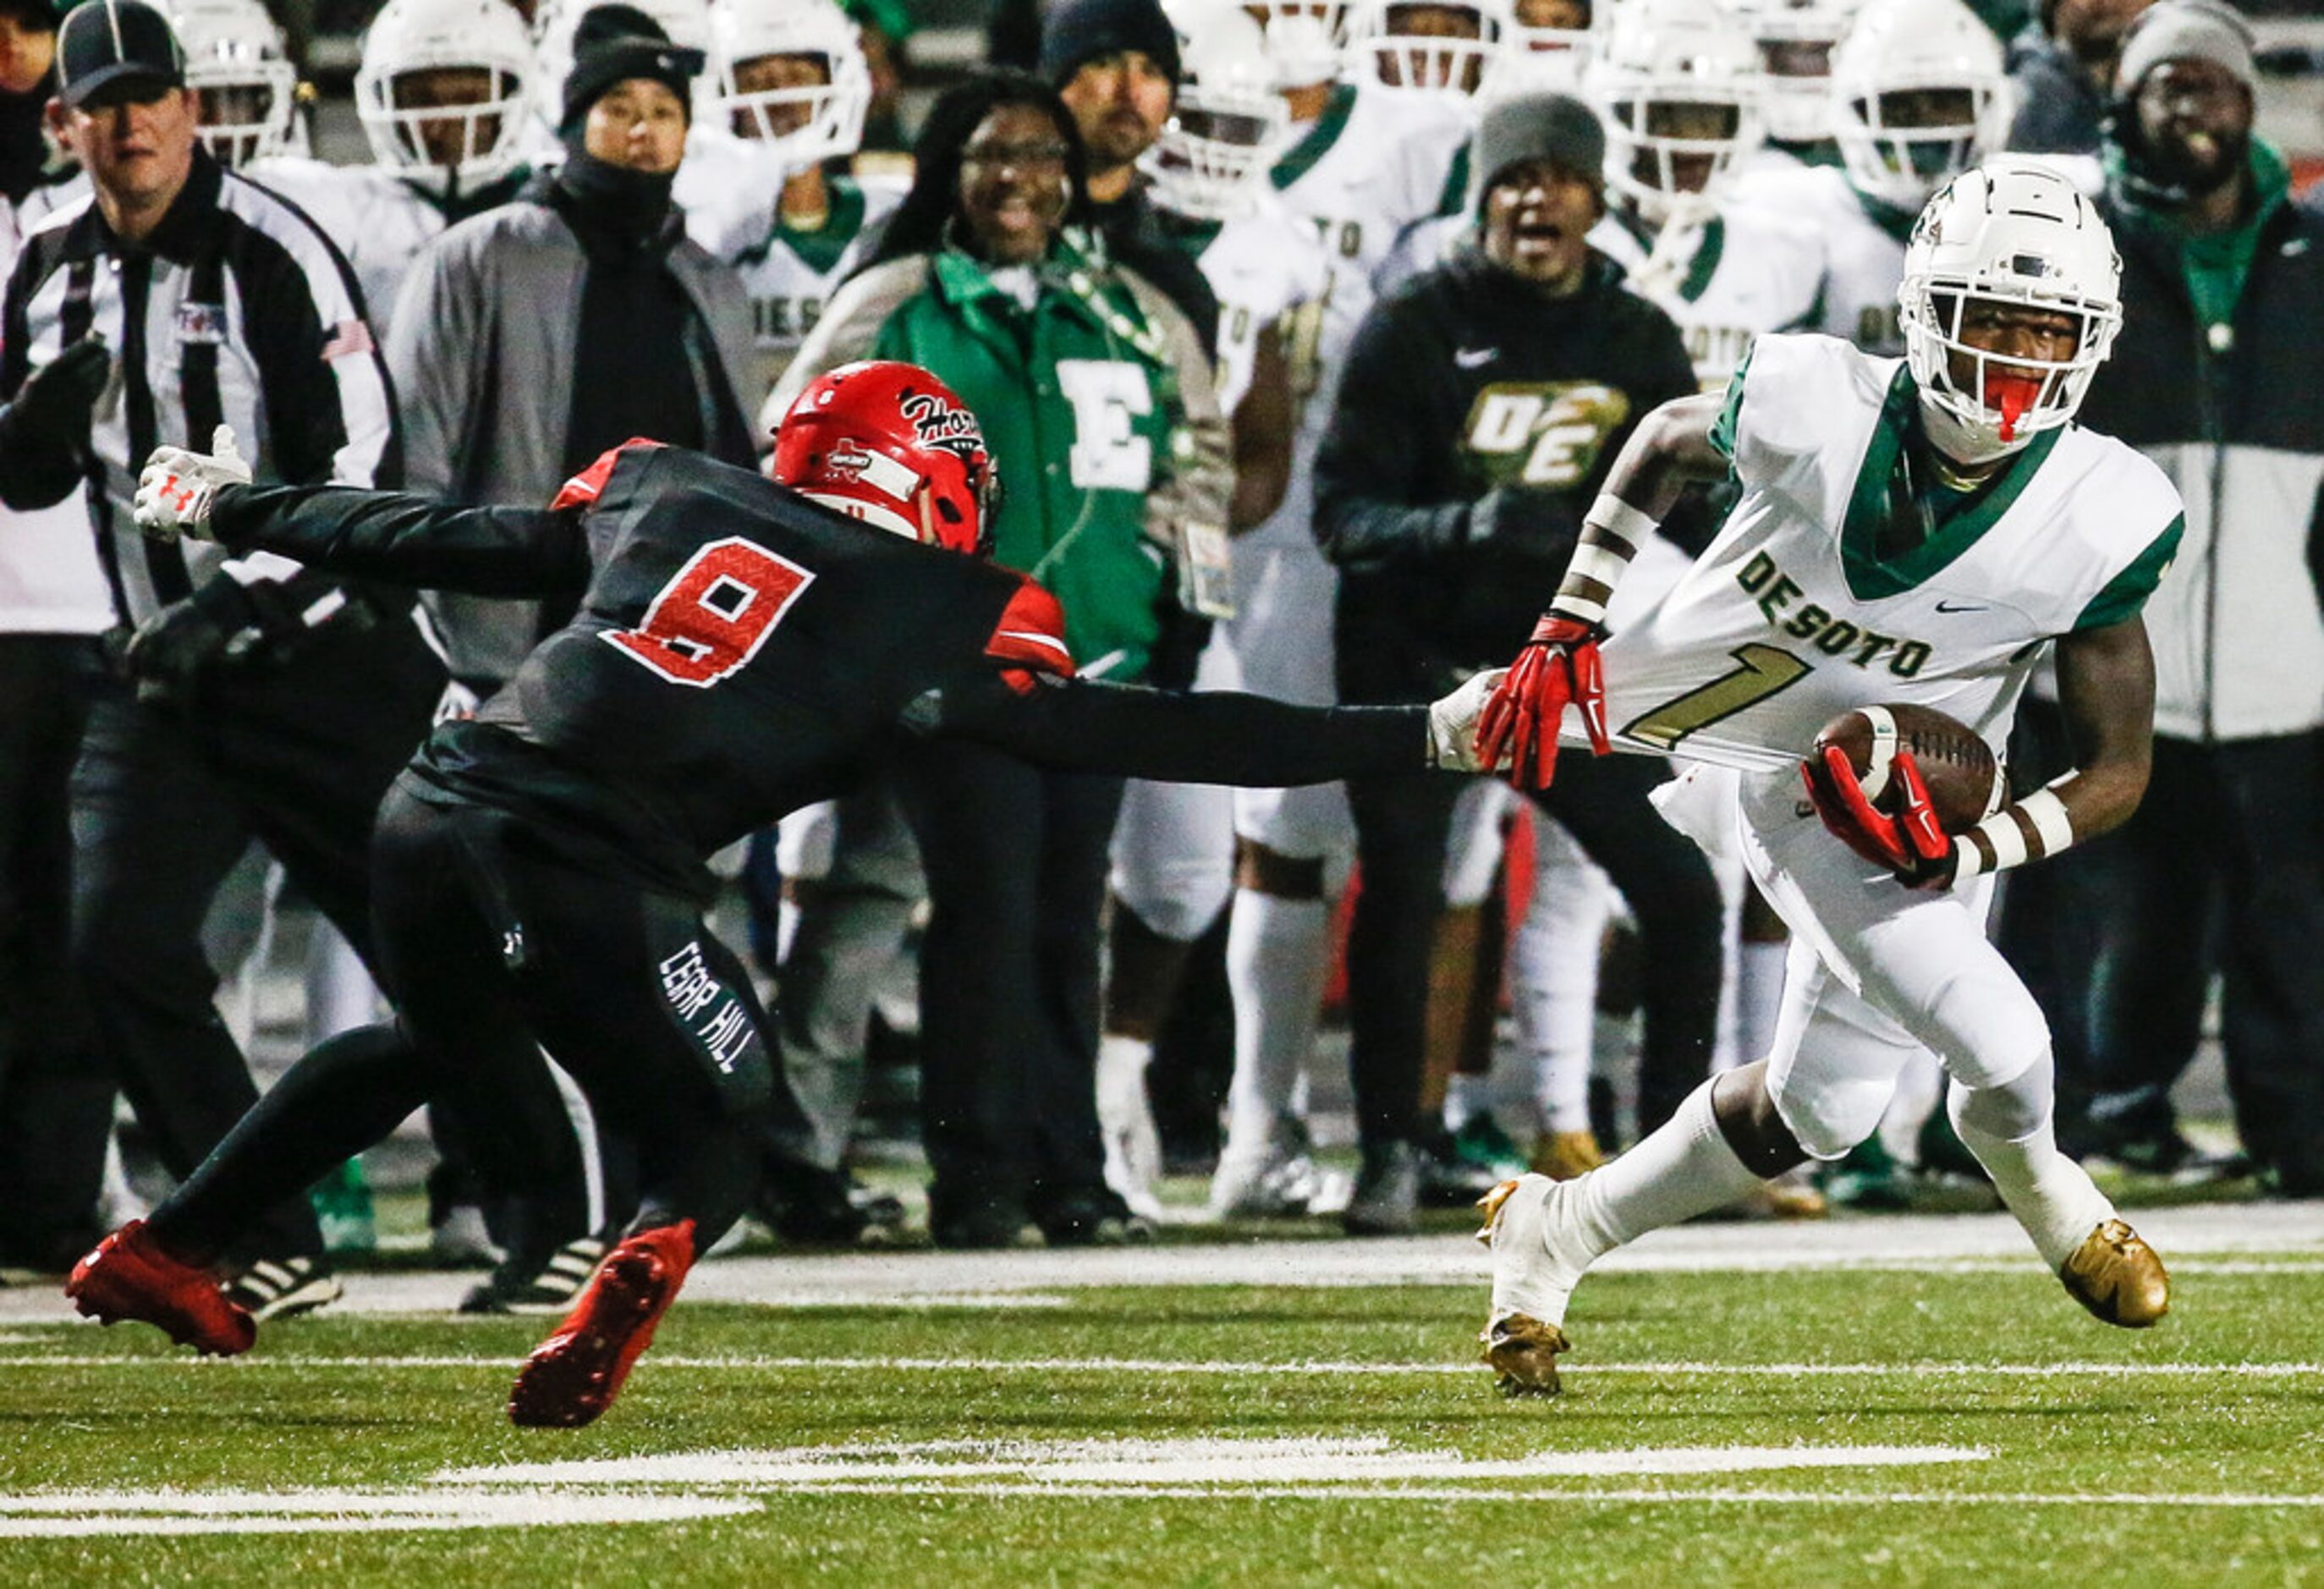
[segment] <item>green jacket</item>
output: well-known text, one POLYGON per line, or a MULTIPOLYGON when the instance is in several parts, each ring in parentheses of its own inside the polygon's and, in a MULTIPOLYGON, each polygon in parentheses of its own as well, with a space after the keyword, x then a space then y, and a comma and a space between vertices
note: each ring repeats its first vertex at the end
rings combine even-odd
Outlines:
POLYGON ((862 358, 903 359, 930 368, 976 413, 1000 471, 1005 500, 996 531, 995 561, 1033 574, 1065 606, 1067 641, 1078 666, 1113 679, 1136 679, 1145 672, 1157 633, 1164 583, 1176 579, 1174 549, 1181 524, 1223 525, 1232 476, 1206 353, 1187 319, 1136 273, 1097 265, 1064 241, 1033 273, 1036 295, 1028 310, 976 260, 956 250, 896 260, 856 276, 834 296, 772 400, 779 412, 813 379, 834 366, 862 358))

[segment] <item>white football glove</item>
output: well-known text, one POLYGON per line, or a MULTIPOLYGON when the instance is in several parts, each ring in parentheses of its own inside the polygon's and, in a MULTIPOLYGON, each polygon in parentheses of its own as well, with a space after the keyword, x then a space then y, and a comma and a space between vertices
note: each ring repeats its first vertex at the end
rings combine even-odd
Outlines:
POLYGON ((141 529, 157 540, 172 540, 181 534, 198 540, 213 540, 208 526, 216 493, 224 485, 248 485, 253 478, 250 464, 240 456, 232 427, 221 423, 214 431, 211 454, 206 455, 171 446, 157 447, 143 469, 134 503, 134 519, 141 529))
MULTIPOLYGON (((1474 674, 1451 693, 1432 703, 1428 709, 1427 764, 1441 769, 1469 772, 1488 771, 1477 754, 1476 742, 1479 719, 1508 670, 1493 669, 1474 674)), ((1509 752, 1504 747, 1496 770, 1504 770, 1510 764, 1509 752)))

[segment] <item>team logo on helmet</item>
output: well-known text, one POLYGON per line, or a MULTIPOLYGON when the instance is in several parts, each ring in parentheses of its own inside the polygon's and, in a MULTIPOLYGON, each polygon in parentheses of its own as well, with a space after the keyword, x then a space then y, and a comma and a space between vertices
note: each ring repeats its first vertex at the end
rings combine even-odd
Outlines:
POLYGON ((924 445, 940 448, 961 457, 964 463, 975 463, 985 450, 980 426, 972 413, 947 402, 940 395, 926 393, 910 393, 900 398, 900 411, 913 425, 917 439, 924 445))

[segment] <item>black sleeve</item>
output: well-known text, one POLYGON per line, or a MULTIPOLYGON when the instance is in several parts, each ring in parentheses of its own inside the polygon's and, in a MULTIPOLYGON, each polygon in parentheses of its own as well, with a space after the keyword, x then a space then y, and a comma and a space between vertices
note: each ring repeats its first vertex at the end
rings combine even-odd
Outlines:
POLYGON ((1470 542, 1474 493, 1457 492, 1443 472, 1455 455, 1460 416, 1446 413, 1439 372, 1451 370, 1452 350, 1429 333, 1422 297, 1407 292, 1374 305, 1355 334, 1332 419, 1315 458, 1314 536, 1326 559, 1343 568, 1374 569, 1460 550, 1470 542))
POLYGON ((1426 707, 1309 708, 1234 692, 1185 693, 1090 680, 1041 681, 1024 688, 996 671, 974 674, 921 698, 907 715, 907 725, 919 733, 970 739, 1056 770, 1119 774, 1152 780, 1269 788, 1323 782, 1352 776, 1420 770, 1425 764, 1426 707))
MULTIPOLYGON (((48 506, 64 500, 83 484, 82 463, 76 454, 28 445, 17 435, 12 407, 0 410, 0 503, 21 513, 48 506)), ((30 375, 27 300, 45 269, 43 250, 36 245, 23 250, 10 276, 0 312, 0 396, 12 404, 30 375)))
POLYGON ((226 486, 217 493, 209 525, 220 542, 235 551, 267 550, 336 575, 426 588, 494 596, 539 596, 585 589, 591 573, 583 511, 498 507, 462 508, 409 494, 328 485, 274 486, 226 486))

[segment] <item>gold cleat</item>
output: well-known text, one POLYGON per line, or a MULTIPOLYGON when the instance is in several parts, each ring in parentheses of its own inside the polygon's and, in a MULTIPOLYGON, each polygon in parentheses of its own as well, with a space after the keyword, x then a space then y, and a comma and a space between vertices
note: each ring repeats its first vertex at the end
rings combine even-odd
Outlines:
POLYGON ((1562 1389, 1555 1356, 1571 1347, 1560 1326, 1545 1324, 1523 1314, 1512 1314, 1491 1322, 1480 1337, 1485 1347, 1482 1358, 1497 1373, 1497 1388, 1506 1397, 1556 1396, 1562 1389))
POLYGON ((2169 1279, 2159 1255, 2125 1222, 2112 1218, 2098 1225, 2060 1270, 2060 1277, 2069 1293, 2095 1316, 2106 1323, 2127 1328, 2150 1327, 2169 1310, 2169 1279))
POLYGON ((1558 1181, 1572 1179, 1604 1164, 1604 1155, 1592 1132, 1585 1128, 1582 1131, 1545 1132, 1535 1141, 1529 1166, 1533 1171, 1558 1181))
POLYGON ((1490 1246, 1495 1225, 1503 1206, 1521 1183, 1513 1178, 1500 1183, 1477 1200, 1476 1206, 1482 1211, 1483 1224, 1474 1238, 1481 1243, 1490 1246))

